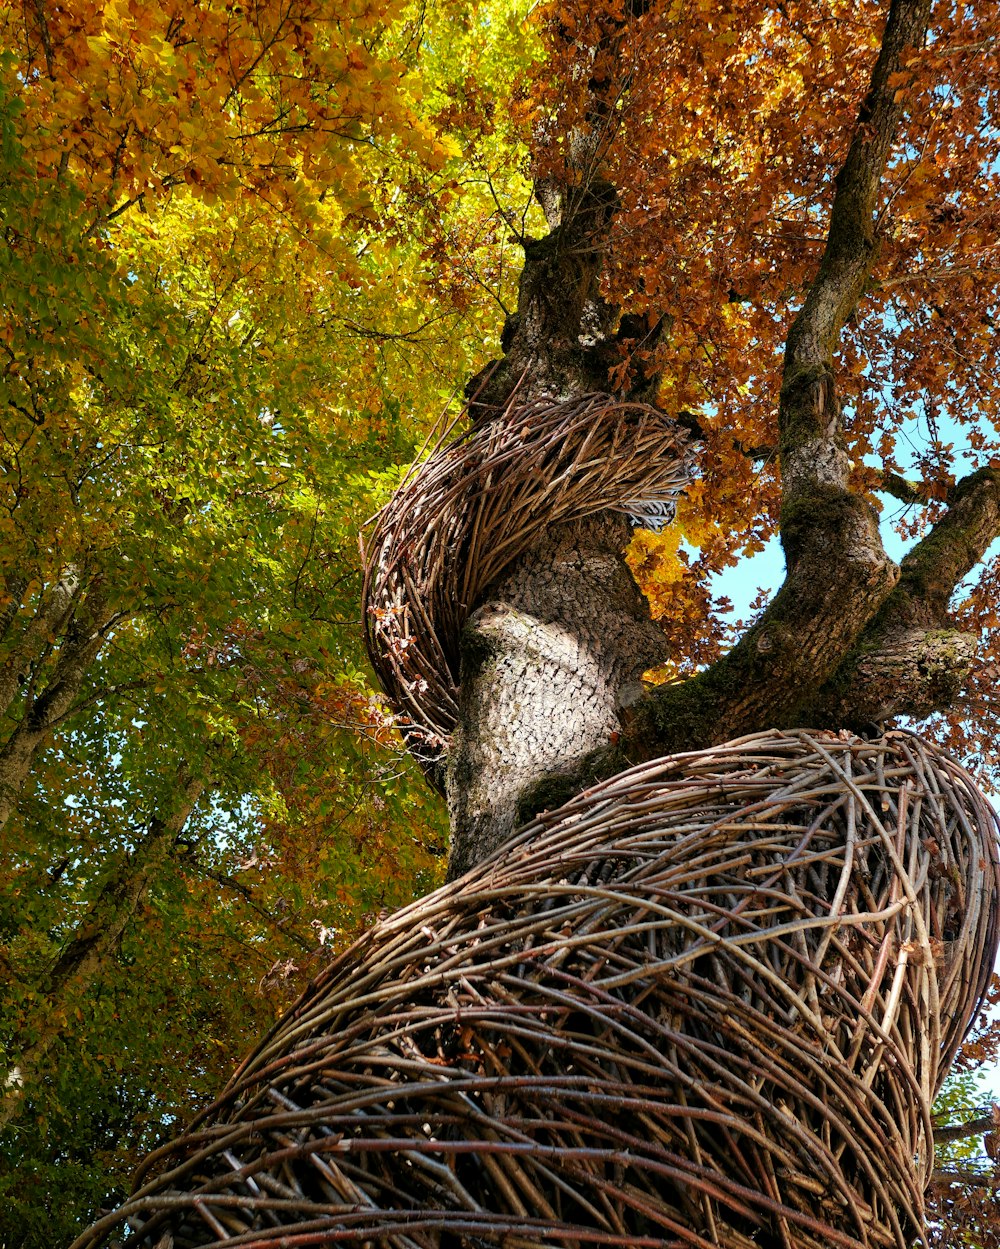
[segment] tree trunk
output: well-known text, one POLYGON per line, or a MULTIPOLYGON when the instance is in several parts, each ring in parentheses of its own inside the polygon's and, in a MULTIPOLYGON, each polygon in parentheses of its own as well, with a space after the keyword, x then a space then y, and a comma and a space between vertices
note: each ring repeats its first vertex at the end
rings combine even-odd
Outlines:
POLYGON ((0 746, 0 829, 5 825, 16 808, 39 749, 47 742, 58 723, 73 707, 116 616, 99 584, 86 585, 78 570, 67 570, 57 584, 42 594, 34 615, 15 644, 8 646, 6 659, 0 671, 0 715, 11 715, 17 698, 23 699, 14 728, 0 746), (54 639, 58 637, 58 650, 50 664, 46 663, 54 639))
MULTIPOLYGON (((845 165, 837 182, 827 249, 789 337, 780 405, 781 461, 783 480, 782 538, 788 565, 787 581, 763 617, 727 656, 690 681, 650 693, 643 690, 642 672, 666 659, 662 634, 655 628, 621 555, 628 538, 627 522, 607 514, 548 529, 540 540, 474 604, 461 639, 458 721, 449 746, 446 785, 453 833, 449 871, 453 880, 496 850, 535 811, 555 807, 592 781, 619 771, 638 758, 708 745, 764 727, 784 728, 849 716, 859 707, 874 706, 888 714, 912 705, 932 704, 953 688, 968 660, 968 648, 947 625, 947 594, 1000 525, 1000 492, 992 475, 962 485, 949 512, 899 569, 885 556, 871 503, 852 489, 834 375, 834 358, 841 329, 867 284, 877 249, 875 210, 879 186, 902 111, 898 81, 905 54, 924 37, 930 0, 892 0, 883 44, 845 165), (891 684, 876 688, 869 660, 876 652, 895 656, 891 684)), ((873 962, 872 1003, 885 983, 893 984, 882 1011, 869 1004, 868 993, 851 994, 849 1017, 860 1047, 847 1062, 839 1052, 817 1045, 827 1028, 822 999, 840 985, 822 961, 848 887, 838 885, 825 912, 822 892, 809 898, 822 913, 817 931, 831 918, 819 955, 806 947, 808 908, 801 893, 794 892, 795 919, 774 929, 773 951, 788 955, 808 972, 809 989, 792 1001, 784 996, 788 983, 766 951, 752 958, 746 952, 761 910, 747 917, 748 903, 781 912, 787 897, 778 883, 792 860, 808 851, 806 867, 815 874, 810 837, 821 821, 818 817, 793 852, 739 880, 739 903, 716 903, 711 889, 697 887, 698 917, 673 909, 671 941, 691 955, 691 965, 674 987, 691 1005, 678 1008, 715 1067, 737 1066, 742 1109, 737 1134, 745 1128, 748 1154, 755 1134, 767 1137, 765 1123, 782 1125, 775 1138, 784 1140, 785 1116, 799 1134, 801 1126, 778 1097, 788 1085, 788 1070, 771 1052, 780 1031, 790 1038, 788 1068, 800 1058, 808 1072, 851 1067, 872 1024, 874 1058, 855 1099, 863 1165, 857 1191, 878 1194, 900 1245, 920 1216, 919 1192, 897 1221, 893 1200, 879 1178, 878 1144, 887 1140, 877 1112, 863 1100, 867 1093, 873 1105, 883 1095, 876 1084, 877 1068, 898 1011, 908 963, 918 943, 882 941, 877 930, 858 927, 859 947, 844 941, 837 957, 862 967, 862 957, 853 951, 867 942, 881 951, 873 962), (715 944, 732 918, 740 974, 731 982, 715 967, 715 944), (775 1005, 773 1018, 748 1005, 757 978, 775 1005), (716 980, 722 994, 702 999, 693 987, 716 980), (889 959, 898 959, 892 979, 888 978, 889 959), (738 1045, 726 1046, 741 1029, 738 1045)), ((453 968, 456 948, 429 920, 412 923, 412 913, 392 933, 372 964, 351 968, 345 977, 344 994, 356 995, 349 1010, 368 1011, 379 1000, 377 1022, 358 1024, 340 1005, 328 1016, 316 996, 304 1000, 303 1011, 319 1008, 310 1024, 293 1017, 289 1045, 302 1044, 307 1026, 324 1029, 323 1046, 344 1036, 365 1036, 360 1072, 350 1069, 351 1084, 375 1080, 387 1098, 387 1113, 413 1119, 429 1137, 412 1150, 380 1125, 361 1149, 397 1150, 399 1173, 386 1188, 397 1217, 409 1199, 406 1176, 423 1168, 456 1217, 478 1213, 476 1202, 461 1184, 461 1162, 443 1166, 437 1152, 453 1159, 475 1158, 475 1167, 491 1168, 490 1183, 512 1210, 550 1215, 544 1195, 508 1181, 498 1160, 524 1148, 523 1119, 516 1120, 516 1135, 499 1141, 494 1158, 485 1150, 461 1151, 460 1123, 449 1106, 442 1131, 399 1091, 412 1072, 435 1096, 455 1080, 454 1091, 493 1132, 489 1101, 471 1093, 481 1066, 490 1094, 502 1101, 537 1069, 531 1049, 522 1042, 527 1020, 549 1023, 541 996, 527 999, 524 1014, 511 1010, 507 971, 529 951, 525 944, 492 968, 478 964, 476 974, 495 979, 503 1009, 498 1032, 510 1027, 512 1043, 496 1044, 492 1033, 478 1053, 462 1031, 463 1010, 471 1021, 490 1018, 491 1002, 471 983, 452 996, 439 965, 446 959, 453 968), (399 996, 377 1000, 372 989, 404 968, 399 996), (401 1052, 371 1042, 364 1030, 385 1025, 401 1052), (411 1024, 427 1050, 414 1043, 405 1049, 398 1039, 411 1024), (502 1047, 510 1053, 518 1054, 509 1071, 499 1057, 502 1047), (411 964, 402 955, 408 947, 417 950, 411 964), (418 994, 412 1010, 405 994, 418 994)), ((563 188, 539 187, 539 195, 552 231, 546 239, 527 241, 516 315, 508 319, 503 338, 505 356, 470 382, 471 411, 477 423, 505 419, 507 402, 514 394, 526 404, 543 396, 559 402, 596 390, 611 393, 621 348, 635 333, 601 295, 599 278, 615 204, 613 190, 601 180, 597 161, 563 188)), ((591 997, 582 977, 555 978, 552 1032, 544 1038, 545 1055, 558 1065, 566 1051, 551 1042, 552 1035, 573 1036, 583 1047, 603 1033, 628 1035, 628 1062, 646 1078, 648 1067, 640 1064, 644 1033, 630 1031, 630 1012, 641 1015, 646 991, 641 981, 657 976, 656 950, 650 948, 647 960, 600 986, 591 997), (635 999, 615 996, 627 984, 635 986, 635 999), (610 1004, 604 1016, 592 1004, 599 995, 610 1004), (586 990, 574 998, 576 984, 586 990)), ((601 1087, 601 1108, 612 1123, 635 1113, 641 1126, 631 1138, 623 1128, 614 1150, 605 1151, 615 1166, 627 1170, 631 1147, 652 1149, 666 1188, 674 1185, 687 1202, 694 1171, 670 1171, 675 1138, 647 1136, 639 1090, 634 1100, 640 1106, 625 1108, 621 1081, 601 1087)), ((775 1159, 791 1171, 798 1155, 783 1150, 764 1151, 770 1171, 759 1190, 741 1190, 732 1242, 792 1245, 793 1238, 766 1222, 776 1207, 774 1193, 786 1177, 775 1173, 775 1159)), ((331 1168, 319 1171, 320 1149, 308 1149, 309 1191, 349 1205, 351 1222, 330 1233, 330 1238, 350 1238, 356 1215, 381 1219, 385 1211, 355 1179, 364 1169, 351 1163, 350 1184, 331 1168), (326 1188, 316 1188, 316 1171, 328 1182, 326 1188)), ((653 1014, 647 1017, 657 1031, 648 1049, 665 1058, 662 1070, 671 1071, 668 1095, 686 1098, 685 1034, 677 1020, 653 1014)), ((318 1103, 293 1102, 282 1093, 272 1100, 280 1115, 291 1112, 307 1137, 313 1125, 331 1159, 355 1146, 338 1124, 323 1121, 318 1103)), ((307 1051, 293 1053, 295 1091, 309 1097, 310 1080, 322 1085, 324 1058, 310 1037, 307 1051)), ((808 1230, 846 1229, 842 1243, 869 1243, 863 1221, 874 1207, 834 1210, 834 1221, 808 1230)), ((257 1058, 271 1080, 285 1059, 264 1046, 239 1074, 245 1085, 231 1085, 233 1117, 254 1099, 236 1104, 234 1088, 249 1088, 258 1074, 248 1074, 257 1058)), ((677 1243, 717 1241, 693 1195, 690 1218, 678 1231, 677 1243)), ((590 1073, 604 1070, 588 1049, 574 1071, 568 1064, 559 1077, 593 1095, 590 1073)), ((917 1108, 888 1100, 886 1110, 927 1122, 929 1087, 911 1086, 917 1108)), ((431 920, 451 924, 456 897, 464 905, 461 887, 437 895, 431 920)), ((592 968, 613 961, 615 934, 622 930, 602 917, 593 929, 612 949, 606 960, 603 949, 592 968)), ((266 1172, 225 1153, 225 1181, 266 1172)), ((346 1134, 377 1120, 374 1098, 350 1114, 346 1134)), ((844 1147, 830 1141, 841 1129, 830 1116, 815 1140, 831 1155, 844 1147)), ((933 1068, 926 1057, 937 1033, 919 1025, 916 1044, 921 1051, 920 1072, 933 1068)), ((523 976, 533 995, 556 964, 537 964, 523 976)), ((542 1120, 576 1134, 578 1121, 560 1104, 554 1116, 542 1120)), ((847 1197, 817 1179, 809 1194, 848 1205, 847 1197)), ((699 1178, 720 1179, 699 1158, 695 1129, 691 1127, 691 1147, 699 1178)), ((647 398, 657 379, 643 376, 625 397, 647 398)), ((908 827, 903 813, 911 789, 903 789, 897 810, 900 848, 908 827)), ((605 1226, 599 1187, 592 1195, 595 1226, 605 1226)), ((705 1133, 715 1132, 717 1101, 704 1110, 705 1133)), ((851 876, 855 842, 851 841, 842 862, 845 883, 851 876)), ((281 1166, 287 1165, 298 1146, 279 1139, 281 1166)), ((892 896, 891 906, 879 912, 880 920, 913 902, 892 896)), ((199 1174, 194 1207, 200 1213, 207 1186, 199 1174)), ((802 877, 810 890, 828 888, 827 877, 802 877)), ((587 1150, 580 1131, 569 1154, 570 1162, 587 1150)), ((781 773, 766 766, 759 778, 767 789, 781 773)), ((902 1151, 904 1170, 912 1166, 916 1153, 910 1142, 902 1151)), ((313 1213, 308 1199, 296 1205, 289 1219, 313 1213)), ((566 819, 591 818, 584 800, 566 819)), ((220 1238, 230 1239, 230 1230, 218 1220, 209 1224, 220 1238)), ((539 932, 554 943, 558 929, 531 929, 531 943, 539 932)), ((557 1151, 547 1138, 537 1153, 545 1159, 557 1151)), ((460 1232, 444 1231, 440 1243, 459 1243, 460 1232)), ((639 1217, 627 1233, 641 1236, 644 1225, 639 1217)), ((922 967, 930 968, 934 960, 930 940, 922 967)), ((544 820, 525 832, 525 837, 545 830, 544 820)), ((728 861, 718 864, 719 877, 734 869, 728 861)), ((474 878, 468 892, 490 890, 474 878)), ((605 88, 613 97, 618 86, 610 75, 605 88)), ((810 1092, 810 1114, 823 1103, 810 1092)), ((626 19, 642 9, 639 3, 625 8, 626 19)), ((329 981, 309 992, 315 996, 327 992, 329 981)), ((902 853, 894 840, 887 838, 893 855, 902 853)), ((210 1138, 207 1132, 196 1139, 198 1149, 210 1138)), ((740 847, 740 869, 750 860, 740 847)), ((920 989, 926 1007, 931 990, 920 989)), ((478 947, 480 927, 469 943, 478 947)), ((303 1225, 311 1236, 316 1223, 303 1225)), ((347 1103, 337 1100, 337 1115, 347 1103)))
POLYGON ((45 1057, 64 1031, 69 1014, 119 948, 126 929, 167 860, 180 833, 204 789, 204 779, 183 779, 176 809, 166 818, 153 817, 136 849, 113 868, 61 953, 31 992, 35 1009, 19 1030, 25 1041, 17 1054, 16 1064, 6 1073, 0 1096, 0 1131, 19 1114, 23 1087, 35 1085, 45 1057))
POLYGON ((665 658, 664 641, 621 555, 630 535, 628 522, 622 516, 607 513, 581 522, 551 527, 532 551, 520 560, 472 615, 463 636, 459 725, 450 750, 447 786, 452 833, 449 876, 459 876, 503 842, 518 824, 520 794, 542 773, 556 777, 573 769, 591 752, 612 746, 621 728, 620 712, 643 696, 642 673, 665 658))
MULTIPOLYGON (((597 580, 567 584, 540 547, 531 557, 531 582, 559 584, 562 597, 550 620, 561 630, 557 659, 548 658, 555 641, 526 626, 533 606, 520 602, 516 569, 482 606, 467 639, 460 724, 453 747, 449 786, 453 831, 452 873, 468 866, 500 841, 515 821, 560 804, 588 783, 613 775, 627 763, 706 746, 766 728, 825 727, 854 729, 897 715, 923 716, 954 704, 972 666, 976 639, 956 629, 947 611, 950 595, 1000 532, 1000 474, 990 467, 971 474, 953 488, 945 514, 897 568, 884 551, 873 506, 852 487, 834 366, 841 331, 864 292, 877 256, 879 190, 906 103, 898 84, 928 25, 930 0, 893 0, 850 150, 838 177, 824 254, 788 337, 779 406, 782 495, 781 536, 787 563, 787 578, 765 613, 728 654, 695 677, 632 699, 636 671, 621 678, 560 675, 566 654, 590 655, 591 621, 605 647, 617 629, 600 600, 606 591, 597 580), (577 703, 578 691, 604 688, 615 693, 594 695, 593 712, 577 703)), ((602 179, 596 152, 583 143, 574 177, 537 187, 552 232, 543 240, 526 240, 517 314, 508 319, 502 341, 505 355, 472 380, 467 392, 477 421, 493 419, 516 388, 526 401, 540 393, 560 400, 593 389, 613 391, 612 377, 638 330, 601 296, 600 277, 616 206, 614 190, 602 179)), ((625 88, 611 75, 594 84, 594 120, 610 117, 602 97, 625 88)), ((638 369, 626 398, 654 395, 657 378, 638 369)), ((645 326, 643 358, 649 357, 661 324, 645 326)), ((633 641, 623 636, 621 656, 632 656, 633 641)), ((549 557, 560 548, 550 534, 549 557)))

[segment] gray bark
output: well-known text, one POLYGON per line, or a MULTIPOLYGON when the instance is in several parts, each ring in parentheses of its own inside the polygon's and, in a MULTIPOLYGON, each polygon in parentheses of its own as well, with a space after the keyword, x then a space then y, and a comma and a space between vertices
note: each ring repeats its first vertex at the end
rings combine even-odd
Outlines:
POLYGON ((503 842, 516 828, 520 795, 540 775, 570 773, 591 751, 612 747, 621 726, 621 711, 643 696, 642 672, 665 659, 663 636, 650 619, 648 609, 621 555, 631 533, 623 517, 606 513, 586 521, 550 528, 534 550, 520 561, 471 616, 463 638, 459 726, 449 755, 447 786, 452 829, 449 876, 457 877, 503 842))
POLYGON ((15 809, 30 775, 35 757, 61 719, 70 711, 78 697, 90 667, 99 653, 115 615, 99 586, 83 592, 75 576, 66 575, 43 602, 35 618, 26 630, 25 645, 0 676, 0 688, 10 674, 28 670, 36 655, 34 649, 39 621, 53 623, 57 618, 61 632, 58 650, 40 690, 30 681, 21 715, 13 729, 0 745, 0 829, 6 824, 15 809))
POLYGON ((10 587, 12 592, 4 622, 5 657, 0 669, 0 715, 6 715, 21 693, 21 687, 31 668, 54 638, 59 638, 74 610, 81 593, 82 585, 78 569, 71 567, 65 570, 57 582, 41 591, 34 613, 16 639, 7 637, 22 605, 22 597, 27 585, 23 580, 19 586, 10 587))

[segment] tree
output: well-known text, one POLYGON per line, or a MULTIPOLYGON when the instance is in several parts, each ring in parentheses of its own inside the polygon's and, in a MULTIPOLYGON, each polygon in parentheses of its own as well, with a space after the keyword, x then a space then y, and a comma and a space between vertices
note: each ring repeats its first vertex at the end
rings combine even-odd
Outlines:
POLYGON ((997 1024, 993 1014, 999 985, 995 976, 988 1000, 989 1009, 969 1034, 935 1108, 935 1138, 937 1145, 937 1165, 929 1195, 928 1240, 931 1245, 967 1246, 971 1249, 987 1249, 997 1242, 996 1195, 996 1126, 998 1111, 995 1103, 983 1102, 983 1081, 979 1079, 984 1063, 991 1071, 996 1066, 997 1024))
POLYGON ((438 878, 441 817, 407 781, 386 717, 367 686, 357 628, 357 524, 378 505, 423 437, 409 426, 410 403, 437 408, 451 383, 434 355, 448 334, 477 324, 485 305, 458 264, 432 269, 427 256, 450 235, 476 257, 485 245, 446 206, 469 120, 440 68, 450 56, 456 75, 481 52, 474 26, 403 4, 356 5, 330 23, 323 4, 71 5, 0 8, 1 325, 0 334, 0 845, 2 1231, 7 1246, 58 1243, 96 1206, 109 1201, 141 1152, 209 1095, 237 1056, 332 946, 438 878), (409 401, 384 384, 388 371, 408 377, 409 401))
MULTIPOLYGON (((738 544, 751 551, 761 532, 751 521, 735 539, 718 533, 733 509, 758 521, 762 482, 746 465, 763 461, 780 467, 779 525, 787 568, 785 584, 730 650, 678 568, 677 535, 639 534, 628 555, 665 625, 669 643, 650 629, 615 560, 626 541, 624 522, 603 517, 544 532, 480 598, 462 634, 457 709, 446 761, 454 878, 503 844, 514 828, 633 762, 713 744, 772 725, 806 724, 858 730, 900 715, 926 721, 989 774, 990 683, 996 562, 973 587, 963 582, 999 535, 992 385, 972 351, 948 368, 968 325, 990 328, 995 293, 981 268, 960 263, 979 238, 979 210, 995 172, 993 117, 976 60, 990 55, 995 32, 976 12, 893 2, 881 27, 867 11, 856 29, 846 14, 707 6, 559 6, 548 32, 561 73, 535 130, 535 190, 550 229, 541 239, 527 239, 517 309, 504 325, 504 353, 466 387, 473 417, 483 424, 517 404, 515 421, 529 421, 532 401, 569 404, 594 391, 659 402, 705 443, 705 480, 688 491, 679 528, 703 548, 696 570, 717 571, 738 544), (898 568, 885 555, 872 497, 875 490, 923 510, 906 531, 916 541, 898 568), (901 476, 901 431, 909 404, 923 404, 931 443, 913 455, 919 481, 901 476), (801 66, 817 92, 802 111, 789 110, 788 65, 801 66), (943 423, 968 435, 972 464, 956 478, 954 448, 939 431, 943 423), (635 698, 635 682, 658 665, 682 677, 635 698), (844 34, 858 29, 881 36, 866 65, 844 34), (665 117, 662 101, 683 101, 665 117), (802 243, 818 245, 811 264, 802 243)), ((932 1227, 939 1243, 987 1244, 994 1238, 993 1181, 967 1173, 964 1186, 942 1173, 932 1227)), ((373 652, 392 674, 392 628, 375 628, 373 652)))
MULTIPOLYGON (((9 564, 11 728, 2 771, 16 837, 34 848, 10 875, 11 898, 25 894, 25 873, 58 886, 59 905, 36 919, 14 900, 8 931, 49 941, 17 952, 16 1002, 41 994, 50 1015, 61 976, 121 956, 153 858, 164 899, 185 871, 214 883, 163 914, 191 943, 199 900, 233 894, 233 874, 212 847, 212 806, 191 807, 199 786, 217 786, 237 818, 243 793, 268 803, 274 837, 288 807, 330 800, 321 718, 357 722, 364 698, 325 635, 347 561, 344 518, 373 483, 344 482, 353 464, 401 460, 413 442, 382 395, 363 385, 380 349, 410 366, 411 407, 437 400, 447 371, 402 348, 433 325, 453 382, 486 336, 484 307, 470 293, 478 278, 504 299, 502 249, 511 231, 526 252, 516 303, 503 328, 503 358, 469 387, 475 419, 484 423, 509 402, 570 402, 594 391, 656 402, 702 442, 701 479, 687 491, 678 528, 634 539, 629 555, 662 620, 653 631, 620 563, 626 522, 605 517, 546 535, 488 594, 466 633, 461 717, 448 762, 456 875, 527 817, 630 762, 775 725, 858 727, 893 716, 942 714, 935 731, 967 753, 993 738, 995 563, 951 614, 950 598, 1000 530, 991 441, 996 382, 981 361, 994 327, 995 32, 977 5, 929 12, 925 3, 883 5, 565 5, 546 16, 547 64, 518 95, 476 50, 483 30, 504 29, 499 5, 459 32, 398 6, 360 6, 333 37, 312 7, 11 11, 6 29, 10 207, 12 337, 7 371, 13 552, 9 564), (704 581, 779 525, 789 572, 784 586, 731 650, 704 581), (554 657, 567 683, 555 692, 516 618, 539 593, 575 649, 594 634, 608 645, 591 675, 554 657), (474 73, 515 101, 503 138, 531 143, 538 212, 518 200, 517 153, 499 153, 489 100, 474 73), (876 488, 902 496, 915 545, 898 570, 885 554, 872 505, 876 488), (974 469, 957 481, 949 428, 969 428, 974 469), (445 85, 421 106, 412 69, 422 58, 445 85), (517 688, 518 723, 490 714, 511 700, 503 672, 535 672, 517 688), (452 159, 469 175, 485 160, 484 195, 461 196, 452 159), (906 421, 922 413, 930 437, 907 464, 906 421), (662 665, 674 679, 635 697, 642 673, 662 665), (482 266, 455 263, 489 229, 482 266), (542 758, 553 707, 570 712, 542 758), (101 842, 95 865, 76 867, 86 838, 101 842), (66 831, 46 814, 70 797, 66 831), (371 407, 368 439, 357 440, 358 414, 371 407), (511 662, 476 666, 484 652, 511 662)), ((348 735, 332 811, 310 812, 312 837, 355 810, 363 750, 348 735)), ((288 951, 288 926, 255 888, 257 915, 288 951)), ((55 1040, 14 1013, 14 1026, 50 1057, 55 1040)), ((251 860, 261 823, 248 818, 242 852, 251 860)))
MULTIPOLYGON (((536 130, 536 190, 550 233, 526 244, 517 312, 505 325, 505 356, 469 388, 474 412, 540 396, 566 401, 595 390, 660 401, 705 441, 704 484, 690 491, 681 524, 701 529, 699 572, 715 571, 729 559, 734 543, 710 531, 732 512, 756 520, 773 479, 746 471, 753 460, 780 468, 779 525, 787 572, 783 586, 726 653, 690 586, 676 576, 677 542, 640 535, 630 559, 668 624, 669 646, 641 625, 644 610, 607 571, 624 542, 622 522, 591 521, 545 535, 488 594, 463 633, 459 710, 447 766, 455 876, 503 843, 513 827, 632 762, 711 744, 772 725, 806 724, 856 729, 900 715, 922 720, 938 712, 937 731, 989 773, 990 712, 996 561, 973 587, 962 584, 999 535, 993 382, 972 344, 991 329, 995 298, 979 207, 996 172, 995 123, 978 61, 991 55, 996 32, 977 10, 892 2, 882 27, 867 10, 858 17, 795 8, 629 5, 599 10, 560 6, 550 31, 560 61, 572 68, 544 98, 559 120, 536 130), (871 496, 876 488, 922 510, 900 569, 886 557, 871 496), (922 405, 931 439, 913 458, 919 481, 900 477, 902 422, 922 405), (523 624, 532 615, 557 624, 565 648, 554 664, 566 683, 553 683, 553 664, 523 624), (683 676, 634 700, 634 681, 658 663, 683 676), (968 433, 972 470, 956 476, 954 449, 938 422, 968 433), (869 71, 845 36, 860 31, 882 37, 869 71), (801 111, 789 108, 788 67, 812 88, 801 111), (588 673, 571 657, 584 651, 599 658, 588 673)), ((932 1227, 940 1243, 988 1244, 996 1235, 991 1180, 956 1185, 943 1177, 932 1227)), ((751 549, 760 532, 751 519, 735 542, 751 549)))
MULTIPOLYGON (((856 728, 900 714, 919 718, 958 707, 945 734, 955 744, 980 745, 988 722, 961 715, 971 698, 989 716, 976 672, 989 663, 994 566, 964 601, 958 621, 947 612, 952 595, 998 534, 997 482, 990 458, 991 384, 964 331, 970 322, 987 333, 991 294, 986 273, 961 264, 984 222, 979 212, 992 179, 990 106, 979 77, 993 40, 975 13, 937 13, 927 42, 928 9, 894 4, 878 58, 846 41, 847 19, 813 23, 809 13, 712 7, 681 16, 655 5, 617 27, 617 13, 561 14, 552 35, 579 95, 563 100, 552 143, 541 139, 538 166, 551 233, 528 246, 517 315, 507 324, 507 351, 474 402, 502 406, 517 382, 523 394, 566 398, 596 389, 639 396, 665 376, 673 410, 695 406, 708 471, 687 504, 698 520, 719 521, 727 509, 754 517, 772 496, 749 466, 757 455, 781 466, 780 528, 787 567, 785 584, 733 648, 686 680, 661 686, 627 709, 612 749, 601 717, 574 730, 576 766, 552 768, 565 795, 632 760, 704 745, 770 725, 814 724, 856 728), (911 529, 925 531, 897 569, 884 553, 870 496, 873 486, 929 502, 911 529), (914 404, 923 404, 937 435, 917 459, 923 479, 909 487, 896 479, 903 453, 895 437, 914 404), (789 110, 784 66, 806 47, 815 89, 801 113, 789 110), (939 431, 945 418, 969 434, 978 469, 955 481, 953 445, 939 431), (652 107, 656 98, 675 99, 670 118, 698 106, 683 145, 652 107), (606 320, 587 347, 576 316, 606 320), (828 213, 829 226, 816 241, 801 239, 806 226, 828 213), (816 98, 839 102, 821 118, 816 98), (751 115, 736 107, 741 94, 755 103, 751 115), (792 147, 815 150, 804 162, 792 147), (811 127, 828 128, 822 145, 811 127)), ((719 639, 684 586, 663 598, 674 645, 620 664, 626 681, 661 661, 688 672, 719 639)), ((559 622, 590 618, 607 639, 599 606, 560 570, 556 594, 566 596, 559 622)), ((694 569, 702 575, 721 566, 734 544, 714 537, 694 569)), ((515 757, 532 740, 522 721, 499 750, 515 757)), ((517 609, 516 579, 492 597, 517 609)), ((492 623, 490 646, 519 646, 492 623)), ((463 681, 463 698, 497 699, 501 690, 471 692, 463 681)), ((459 757, 479 749, 459 727, 459 757)), ((594 551, 623 545, 594 531, 594 551)), ((646 539, 641 561, 655 561, 656 543, 646 539)), ((533 799, 519 795, 519 816, 531 814, 533 799)), ((537 715, 547 715, 546 691, 538 691, 537 715)))

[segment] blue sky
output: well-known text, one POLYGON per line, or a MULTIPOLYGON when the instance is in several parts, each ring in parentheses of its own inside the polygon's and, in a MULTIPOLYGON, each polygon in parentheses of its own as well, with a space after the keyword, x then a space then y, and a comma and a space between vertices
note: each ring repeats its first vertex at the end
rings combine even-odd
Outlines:
MULTIPOLYGON (((784 562, 779 541, 775 536, 758 555, 743 559, 736 567, 726 570, 712 580, 713 594, 728 597, 733 603, 732 619, 748 619, 749 606, 761 587, 772 594, 779 588, 784 576, 784 562)), ((954 444, 952 472, 959 478, 978 466, 968 445, 966 429, 956 423, 943 411, 935 414, 941 440, 954 444)), ((890 496, 881 494, 879 498, 882 503, 881 529, 884 546, 889 557, 898 563, 913 542, 902 540, 893 527, 908 508, 890 496)), ((898 445, 900 452, 905 452, 907 442, 916 452, 917 446, 927 446, 928 434, 921 427, 923 421, 914 421, 912 440, 904 427, 898 445)), ((900 454, 904 476, 920 476, 914 471, 908 471, 905 454, 900 454)), ((1000 548, 1000 540, 987 551, 987 558, 997 553, 1000 548)), ((869 460, 873 467, 882 467, 872 456, 869 460)), ((970 581, 975 581, 975 571, 970 576, 970 581)))

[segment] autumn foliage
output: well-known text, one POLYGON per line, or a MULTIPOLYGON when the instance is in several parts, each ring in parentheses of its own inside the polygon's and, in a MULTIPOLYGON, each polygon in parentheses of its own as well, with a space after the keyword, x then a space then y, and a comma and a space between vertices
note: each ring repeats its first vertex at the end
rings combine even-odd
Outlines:
MULTIPOLYGON (((879 45, 886 5, 704 4, 639 5, 640 16, 618 29, 620 6, 563 6, 549 31, 552 44, 574 69, 539 86, 539 173, 560 175, 572 162, 570 134, 596 125, 584 119, 595 84, 606 100, 597 153, 620 198, 609 248, 606 289, 630 312, 646 317, 648 339, 638 333, 624 369, 662 370, 661 400, 668 410, 694 410, 707 437, 702 478, 680 520, 689 542, 674 556, 677 534, 641 539, 633 557, 652 577, 654 601, 686 661, 700 663, 732 638, 694 586, 741 555, 753 554, 774 531, 778 513, 777 416, 785 334, 822 253, 836 175, 846 154, 879 45)), ((999 394, 991 363, 997 276, 997 238, 996 17, 987 7, 937 4, 927 48, 913 54, 894 87, 907 106, 878 200, 879 253, 867 290, 842 333, 836 380, 856 483, 912 541, 942 510, 949 490, 969 468, 993 462, 999 394), (920 485, 900 500, 898 476, 920 485)), ((993 728, 990 694, 974 677, 967 697, 985 719, 957 715, 946 732, 953 747, 980 753, 993 728)), ((959 613, 995 646, 996 566, 990 564, 959 613)))
MULTIPOLYGON (((115 1197, 136 1156, 215 1089, 249 1042, 326 956, 381 911, 427 889, 439 874, 441 815, 416 787, 363 672, 358 611, 357 528, 385 497, 479 340, 476 266, 507 263, 478 191, 473 212, 446 214, 461 156, 489 127, 464 106, 462 80, 486 54, 471 22, 402 5, 189 5, 69 4, 0 8, 0 208, 5 244, 0 262, 0 753, 2 1036, 1 1238, 8 1246, 60 1243, 80 1220, 115 1197), (445 368, 441 346, 472 331, 445 368), (454 245, 461 257, 446 268, 431 261, 454 245)), ((497 186, 519 176, 509 160, 497 186)))
MULTIPOLYGON (((713 578, 772 539, 779 523, 778 410, 784 339, 822 254, 838 173, 856 129, 888 6, 875 0, 504 3, 284 0, 63 3, 0 4, 0 591, 0 902, 1 1239, 9 1249, 55 1243, 118 1194, 133 1160, 221 1085, 246 1045, 339 943, 440 876, 444 817, 401 752, 362 660, 357 537, 447 404, 499 348, 526 241, 546 230, 531 184, 605 178, 618 192, 601 286, 630 322, 612 377, 621 390, 660 373, 659 404, 697 425, 705 450, 675 528, 636 536, 628 556, 672 645, 666 680, 688 677, 721 654, 740 632, 713 578)), ((944 513, 970 469, 999 467, 1000 377, 993 363, 1000 276, 1000 30, 993 4, 935 4, 929 40, 892 83, 904 113, 878 198, 878 258, 842 336, 836 371, 853 482, 910 544, 944 513)), ((980 639, 961 697, 928 728, 995 784, 1000 565, 993 555, 951 601, 952 621, 980 639)))

